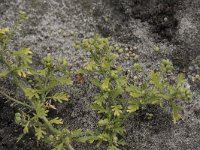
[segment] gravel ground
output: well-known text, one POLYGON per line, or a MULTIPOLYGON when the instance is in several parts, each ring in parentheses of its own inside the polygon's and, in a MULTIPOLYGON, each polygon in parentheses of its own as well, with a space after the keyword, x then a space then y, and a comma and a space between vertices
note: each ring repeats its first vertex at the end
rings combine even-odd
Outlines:
MULTIPOLYGON (((123 66, 125 71, 131 76, 130 67, 136 62, 142 63, 145 67, 145 72, 157 68, 160 61, 164 58, 169 58, 173 61, 176 72, 186 72, 194 96, 192 102, 184 103, 183 116, 182 121, 174 125, 169 114, 156 107, 149 107, 145 110, 134 117, 130 118, 125 124, 127 132, 126 138, 127 146, 123 149, 130 150, 200 150, 200 82, 194 81, 192 74, 200 71, 200 4, 200 0, 131 0, 47 0, 0 0, 0 26, 8 26, 13 23, 19 10, 25 10, 29 15, 29 20, 18 30, 13 38, 11 46, 16 49, 22 47, 30 47, 34 53, 36 60, 40 58, 48 53, 52 53, 56 58, 66 57, 69 61, 74 71, 87 61, 89 55, 81 50, 75 50, 72 46, 74 42, 98 33, 105 37, 109 37, 112 42, 124 48, 124 52, 120 53, 120 57, 119 61, 123 66), (155 117, 151 120, 145 119, 145 113, 153 113, 155 117), (159 47, 160 51, 155 51, 156 47, 159 47)), ((72 129, 81 128, 85 129, 88 128, 93 129, 97 118, 95 113, 90 109, 90 105, 95 89, 87 82, 83 85, 75 85, 69 89, 65 89, 71 94, 71 100, 68 104, 60 106, 56 114, 62 117, 68 126, 72 129)), ((4 150, 45 149, 43 144, 36 144, 35 139, 31 139, 31 135, 29 135, 22 141, 18 144, 15 144, 15 139, 20 131, 19 127, 14 124, 13 119, 16 110, 5 104, 1 104, 0 112, 1 116, 0 131, 0 149, 4 150), (8 117, 3 116, 9 109, 8 117)), ((76 150, 98 150, 95 146, 87 144, 78 144, 74 144, 76 150)))

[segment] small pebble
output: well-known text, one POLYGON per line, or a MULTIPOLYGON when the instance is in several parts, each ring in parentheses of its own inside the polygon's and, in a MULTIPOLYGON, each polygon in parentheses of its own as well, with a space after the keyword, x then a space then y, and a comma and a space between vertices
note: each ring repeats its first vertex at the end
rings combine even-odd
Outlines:
POLYGON ((126 56, 125 55, 125 59, 128 60, 130 58, 126 56))
POLYGON ((137 50, 137 47, 135 46, 134 45, 133 50, 137 50))
POLYGON ((66 37, 67 36, 67 32, 63 32, 63 37, 66 37))
POLYGON ((126 51, 130 50, 126 47, 125 50, 126 51))
POLYGON ((135 55, 134 59, 137 60, 138 60, 139 56, 137 55, 135 55))
POLYGON ((88 56, 92 53, 89 52, 87 52, 86 55, 88 56))
POLYGON ((129 56, 134 57, 137 55, 134 53, 133 53, 129 56))
POLYGON ((191 71, 194 70, 193 66, 189 66, 189 70, 191 71))
POLYGON ((136 76, 133 77, 135 81, 136 80, 139 78, 136 76))
POLYGON ((129 57, 130 56, 129 53, 126 53, 126 56, 129 57))

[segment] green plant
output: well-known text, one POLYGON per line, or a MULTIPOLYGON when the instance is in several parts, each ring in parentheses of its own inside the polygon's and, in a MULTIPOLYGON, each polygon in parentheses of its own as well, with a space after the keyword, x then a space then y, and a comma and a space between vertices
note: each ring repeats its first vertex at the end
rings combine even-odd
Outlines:
POLYGON ((173 68, 172 63, 168 59, 164 59, 161 63, 160 66, 160 70, 158 71, 151 71, 149 74, 149 82, 146 82, 140 85, 134 85, 134 84, 127 87, 127 91, 129 92, 132 99, 133 100, 129 100, 128 112, 132 113, 133 112, 134 112, 144 105, 148 104, 159 105, 163 108, 165 103, 167 103, 171 106, 172 110, 172 114, 173 122, 176 123, 181 117, 180 112, 181 108, 179 104, 177 103, 181 100, 189 100, 192 98, 192 94, 190 90, 185 84, 186 84, 186 80, 183 74, 179 74, 176 78, 174 82, 175 83, 171 83, 170 78, 170 73, 172 73, 173 68))
MULTIPOLYGON (((80 71, 83 73, 97 74, 100 77, 97 79, 92 79, 91 82, 99 88, 100 92, 94 97, 94 101, 91 105, 92 109, 98 113, 100 117, 98 124, 100 129, 96 132, 91 132, 89 136, 83 139, 91 143, 96 142, 98 147, 102 142, 108 142, 108 150, 118 150, 121 145, 125 145, 123 138, 125 131, 123 124, 126 119, 130 113, 134 113, 145 105, 150 104, 155 105, 159 105, 163 108, 165 101, 169 103, 172 109, 172 117, 175 124, 181 117, 179 111, 180 111, 180 107, 176 101, 179 100, 187 100, 191 99, 192 95, 190 89, 184 85, 186 81, 183 74, 178 75, 175 83, 171 84, 168 75, 172 72, 173 68, 171 61, 167 60, 163 60, 160 66, 160 70, 156 72, 152 71, 149 75, 149 81, 142 84, 138 84, 137 82, 130 84, 131 79, 129 79, 123 75, 123 71, 121 66, 116 66, 115 63, 117 55, 113 53, 113 49, 116 49, 109 43, 108 39, 100 37, 101 36, 97 35, 93 38, 85 39, 80 43, 75 46, 80 47, 90 52, 90 59, 88 64, 80 71)), ((142 66, 139 64, 135 64, 133 68, 136 74, 142 70, 142 66)))
POLYGON ((15 98, 11 97, 3 91, 0 91, 0 94, 4 96, 9 100, 16 104, 21 105, 23 109, 15 114, 15 122, 23 127, 23 134, 20 135, 18 139, 19 140, 32 129, 35 131, 35 135, 38 140, 44 140, 49 143, 53 146, 55 150, 63 150, 67 148, 73 150, 71 143, 71 141, 76 140, 83 135, 81 130, 70 131, 66 128, 58 128, 57 125, 63 124, 63 120, 57 117, 51 118, 47 113, 52 109, 56 109, 57 103, 61 103, 69 100, 69 95, 64 92, 59 92, 53 93, 53 91, 57 86, 71 85, 72 81, 70 77, 70 73, 67 69, 68 65, 67 61, 64 59, 58 61, 53 59, 53 57, 49 54, 41 60, 41 66, 37 67, 37 70, 32 64, 32 53, 29 48, 22 48, 16 51, 10 50, 8 47, 10 39, 11 41, 12 34, 21 23, 27 19, 26 13, 21 12, 19 18, 16 22, 10 29, 6 28, 0 29, 0 61, 3 66, 3 69, 1 69, 0 77, 4 78, 9 76, 9 80, 11 80, 24 95, 24 100, 18 100, 15 98))
MULTIPOLYGON (((99 147, 103 142, 108 144, 107 150, 118 150, 125 144, 124 137, 125 130, 124 125, 125 120, 133 113, 140 109, 145 105, 159 105, 164 108, 166 103, 171 107, 173 122, 176 123, 181 117, 180 112, 181 108, 179 104, 179 100, 189 100, 193 97, 190 90, 186 85, 186 80, 183 74, 179 74, 173 81, 168 77, 173 76, 173 66, 170 60, 166 59, 161 62, 159 71, 150 71, 147 81, 140 81, 138 77, 138 73, 142 74, 142 66, 137 63, 133 66, 135 77, 139 80, 134 80, 125 76, 123 72, 123 68, 115 63, 118 56, 113 50, 119 50, 110 44, 107 38, 103 38, 98 35, 92 38, 85 39, 74 47, 78 48, 83 48, 91 54, 89 62, 84 68, 80 70, 80 73, 88 73, 98 75, 90 81, 99 89, 90 107, 98 113, 99 118, 97 131, 88 131, 85 136, 80 128, 73 131, 61 126, 64 122, 58 117, 53 117, 49 116, 49 111, 56 108, 58 104, 69 100, 69 95, 64 92, 55 92, 56 88, 60 86, 72 85, 71 74, 68 70, 68 62, 64 59, 56 60, 49 54, 40 61, 40 66, 34 66, 32 56, 32 51, 28 48, 22 48, 16 51, 9 49, 9 45, 13 33, 21 23, 27 19, 27 14, 21 11, 19 17, 14 25, 10 28, 4 28, 0 29, 0 61, 1 65, 0 74, 0 78, 6 78, 16 85, 17 89, 21 91, 23 100, 19 100, 0 90, 0 94, 4 96, 9 100, 21 107, 20 111, 15 114, 15 122, 23 127, 23 132, 18 139, 19 140, 32 129, 35 133, 37 140, 43 140, 56 150, 64 150, 66 149, 73 150, 71 143, 73 141, 96 143, 99 147)), ((153 114, 147 114, 150 120, 153 114)))
POLYGON ((120 96, 125 92, 127 84, 127 77, 123 76, 122 71, 122 66, 114 66, 114 60, 119 56, 111 52, 113 49, 107 38, 101 38, 98 34, 94 38, 86 39, 79 45, 91 53, 91 57, 88 64, 80 71, 83 73, 91 73, 99 75, 99 79, 92 79, 91 82, 100 89, 100 92, 94 97, 94 101, 91 105, 92 109, 100 114, 100 118, 98 122, 99 128, 98 132, 91 132, 88 138, 83 138, 91 143, 97 142, 97 146, 100 146, 102 142, 108 142, 108 150, 117 150, 120 145, 124 145, 125 143, 122 137, 125 131, 123 125, 123 121, 126 116, 126 109, 125 104, 128 102, 120 96))

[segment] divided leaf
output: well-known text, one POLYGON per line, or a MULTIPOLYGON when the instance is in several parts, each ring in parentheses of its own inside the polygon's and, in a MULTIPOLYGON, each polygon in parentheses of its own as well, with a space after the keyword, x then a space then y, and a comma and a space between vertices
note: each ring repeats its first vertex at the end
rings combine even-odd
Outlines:
POLYGON ((109 91, 110 89, 109 88, 110 78, 105 78, 102 82, 101 88, 105 91, 109 91))
POLYGON ((140 106, 138 102, 133 101, 129 101, 129 104, 127 112, 132 113, 138 110, 140 106))
POLYGON ((182 119, 181 118, 181 116, 179 112, 180 112, 181 107, 176 105, 175 103, 172 103, 172 115, 174 124, 176 124, 178 120, 182 119))
POLYGON ((63 92, 59 92, 61 93, 56 93, 56 94, 48 98, 52 98, 54 101, 61 103, 63 102, 61 101, 68 101, 69 100, 69 96, 65 93, 63 92))
POLYGON ((37 138, 37 140, 39 140, 43 138, 45 137, 43 136, 47 133, 41 128, 43 127, 38 126, 40 127, 34 127, 35 129, 35 135, 37 138))
POLYGON ((32 88, 25 88, 23 89, 26 97, 28 97, 29 101, 30 100, 34 97, 38 99, 39 99, 39 95, 38 91, 32 88))
POLYGON ((58 124, 56 125, 60 124, 63 124, 63 120, 58 118, 58 117, 55 118, 49 121, 51 124, 58 124))
POLYGON ((116 105, 111 107, 113 112, 114 112, 114 116, 120 117, 119 116, 123 113, 122 110, 122 105, 116 105))

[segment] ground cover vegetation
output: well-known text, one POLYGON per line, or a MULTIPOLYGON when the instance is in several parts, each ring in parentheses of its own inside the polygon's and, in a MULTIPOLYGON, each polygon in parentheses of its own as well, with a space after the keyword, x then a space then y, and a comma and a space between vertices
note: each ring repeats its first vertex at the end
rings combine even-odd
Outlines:
POLYGON ((161 60, 160 69, 145 73, 149 78, 145 81, 137 75, 143 71, 141 64, 134 64, 133 69, 136 78, 130 78, 126 76, 121 65, 117 63, 117 58, 119 57, 116 53, 117 50, 122 50, 112 45, 108 38, 104 38, 97 34, 93 37, 84 40, 75 44, 75 48, 80 49, 84 49, 90 53, 90 58, 87 64, 78 71, 81 74, 91 75, 91 83, 98 88, 98 90, 91 105, 91 109, 96 112, 98 119, 98 128, 95 130, 90 130, 84 131, 81 129, 74 130, 72 131, 62 125, 64 121, 58 116, 50 117, 49 112, 53 109, 57 109, 57 104, 66 102, 70 100, 70 93, 62 92, 55 92, 58 87, 69 86, 73 84, 72 76, 76 73, 68 71, 68 63, 65 58, 57 60, 49 54, 40 61, 39 66, 35 66, 33 61, 31 48, 21 48, 18 50, 13 50, 9 48, 12 36, 18 26, 28 19, 27 13, 20 12, 19 17, 11 27, 7 28, 0 28, 0 62, 1 64, 0 77, 13 83, 22 94, 20 98, 8 94, 1 88, 0 94, 13 104, 18 105, 20 109, 15 115, 15 122, 23 127, 23 132, 16 141, 19 141, 26 134, 33 130, 37 139, 49 144, 49 147, 55 150, 64 150, 66 149, 73 150, 72 142, 86 142, 89 144, 95 143, 99 148, 102 144, 106 145, 108 150, 119 150, 125 145, 124 136, 126 130, 124 126, 125 121, 130 116, 147 105, 158 105, 164 109, 170 106, 173 123, 175 123, 181 119, 181 110, 180 101, 187 101, 192 99, 192 93, 187 85, 187 81, 183 74, 178 74, 172 83, 170 76, 173 75, 173 65, 171 61, 167 59, 161 60))

